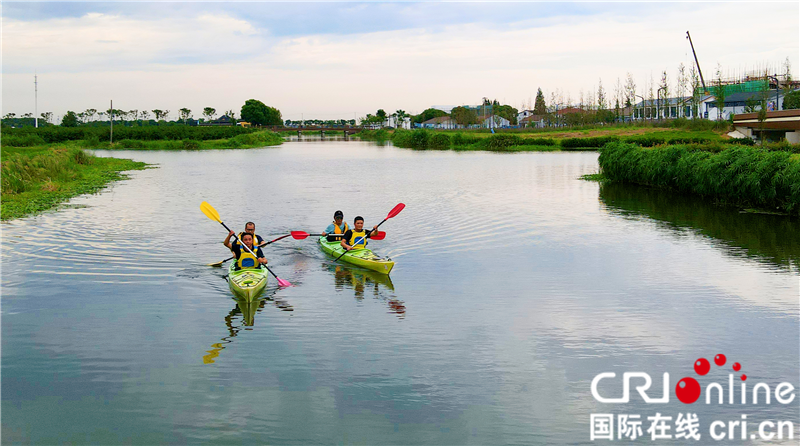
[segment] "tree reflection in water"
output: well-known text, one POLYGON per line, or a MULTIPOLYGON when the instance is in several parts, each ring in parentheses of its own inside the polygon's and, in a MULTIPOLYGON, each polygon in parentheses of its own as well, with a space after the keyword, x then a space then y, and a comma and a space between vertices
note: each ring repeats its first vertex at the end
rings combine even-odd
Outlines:
POLYGON ((743 256, 787 270, 800 268, 800 220, 787 216, 744 212, 734 208, 720 206, 698 197, 682 195, 676 192, 635 185, 613 183, 601 185, 599 198, 612 213, 628 218, 646 217, 656 222, 659 226, 679 235, 684 231, 689 230, 709 237, 716 242, 715 245, 729 255, 736 256, 743 256))

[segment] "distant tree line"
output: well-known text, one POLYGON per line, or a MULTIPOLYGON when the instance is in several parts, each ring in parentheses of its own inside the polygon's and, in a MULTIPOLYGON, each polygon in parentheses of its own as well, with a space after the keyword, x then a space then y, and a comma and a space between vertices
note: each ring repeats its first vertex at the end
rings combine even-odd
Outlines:
MULTIPOLYGON (((169 121, 171 110, 165 109, 139 110, 127 110, 115 109, 99 110, 92 108, 80 112, 68 111, 61 120, 60 125, 64 127, 93 126, 107 126, 113 121, 115 125, 129 126, 164 125, 197 125, 201 123, 213 121, 218 113, 214 107, 205 107, 202 112, 203 118, 194 119, 192 110, 188 108, 178 109, 177 120, 169 121)), ((256 99, 248 99, 242 107, 240 113, 240 120, 248 122, 254 125, 282 125, 281 112, 276 108, 268 106, 256 99)), ((2 125, 7 126, 33 126, 36 121, 30 112, 17 117, 16 113, 8 113, 2 117, 2 125)), ((43 112, 39 122, 39 126, 54 125, 52 112, 43 112)), ((237 123, 236 114, 232 109, 222 113, 233 123, 237 123)))

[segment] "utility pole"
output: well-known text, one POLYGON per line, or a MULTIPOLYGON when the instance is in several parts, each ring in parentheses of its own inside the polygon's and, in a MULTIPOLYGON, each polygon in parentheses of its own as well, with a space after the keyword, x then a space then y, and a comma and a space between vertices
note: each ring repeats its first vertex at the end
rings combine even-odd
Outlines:
POLYGON ((705 93, 706 89, 706 86, 699 64, 693 45, 689 32, 689 31, 686 32, 687 38, 690 42, 690 45, 692 49, 695 61, 701 80, 703 87, 705 93))
POLYGON ((34 81, 35 87, 35 111, 34 115, 35 121, 35 128, 38 128, 38 77, 35 71, 34 81))

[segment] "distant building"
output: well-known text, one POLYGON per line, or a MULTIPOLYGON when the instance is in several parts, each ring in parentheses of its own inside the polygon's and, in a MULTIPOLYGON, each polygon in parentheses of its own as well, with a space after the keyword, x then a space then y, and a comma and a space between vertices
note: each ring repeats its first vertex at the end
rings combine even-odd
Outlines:
POLYGON ((430 119, 421 123, 420 127, 424 128, 443 129, 454 129, 459 127, 453 119, 449 116, 443 116, 430 119))
POLYGON ((518 121, 521 127, 528 127, 541 128, 545 127, 545 116, 532 114, 530 114, 523 118, 518 121))
POLYGON ((762 131, 767 139, 776 139, 785 138, 789 143, 796 144, 800 143, 800 110, 794 109, 769 112, 766 113, 766 118, 763 122, 759 122, 757 113, 737 114, 733 116, 733 124, 736 131, 743 136, 758 139, 761 137, 762 131))
POLYGON ((251 127, 251 123, 244 121, 240 121, 235 125, 238 125, 246 128, 251 127))
POLYGON ((505 128, 510 127, 511 124, 509 120, 498 115, 492 115, 484 119, 481 123, 481 127, 486 128, 505 128))
POLYGON ((233 121, 228 115, 224 115, 219 118, 206 122, 200 123, 199 126, 230 126, 234 125, 233 121))

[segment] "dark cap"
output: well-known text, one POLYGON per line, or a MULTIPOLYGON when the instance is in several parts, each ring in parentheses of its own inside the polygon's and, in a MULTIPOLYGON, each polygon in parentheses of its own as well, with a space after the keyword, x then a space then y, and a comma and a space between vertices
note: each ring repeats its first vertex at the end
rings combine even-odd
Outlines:
POLYGON ((334 219, 339 217, 343 218, 343 212, 340 210, 336 210, 334 214, 334 219))

